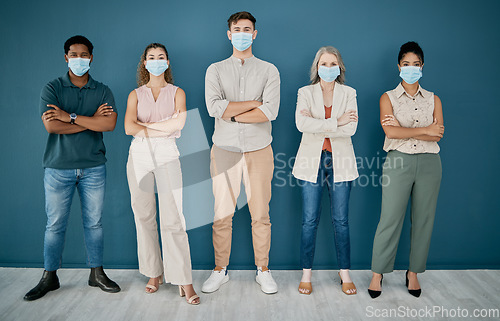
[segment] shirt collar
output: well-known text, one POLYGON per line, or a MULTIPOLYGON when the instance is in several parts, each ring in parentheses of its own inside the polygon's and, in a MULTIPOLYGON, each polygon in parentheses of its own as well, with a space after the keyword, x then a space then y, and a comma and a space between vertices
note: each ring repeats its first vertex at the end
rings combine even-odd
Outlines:
MULTIPOLYGON (((62 85, 65 87, 71 87, 78 88, 78 87, 74 85, 71 81, 69 77, 69 70, 62 78, 62 85)), ((87 84, 86 84, 81 88, 86 88, 95 89, 96 87, 96 83, 93 79, 89 73, 89 78, 87 84)))
POLYGON ((419 83, 419 86, 414 96, 412 96, 407 93, 402 85, 402 83, 398 83, 400 84, 395 88, 396 97, 397 95, 398 98, 405 93, 407 96, 412 98, 413 97, 420 93, 421 96, 425 98, 427 97, 427 91, 422 88, 419 83))
MULTIPOLYGON (((230 55, 232 56, 230 57, 233 62, 240 63, 241 65, 241 59, 234 56, 234 55, 230 55)), ((254 55, 251 55, 253 56, 244 59, 245 63, 250 62, 256 59, 254 55)))

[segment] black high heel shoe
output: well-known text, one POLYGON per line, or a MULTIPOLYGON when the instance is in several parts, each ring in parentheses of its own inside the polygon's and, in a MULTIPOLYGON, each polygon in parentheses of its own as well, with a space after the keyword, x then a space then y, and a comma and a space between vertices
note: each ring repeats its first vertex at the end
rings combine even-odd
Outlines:
MULTIPOLYGON (((408 291, 409 293, 414 296, 418 298, 421 294, 421 289, 415 289, 411 290, 409 288, 408 291)), ((406 287, 408 288, 409 284, 408 274, 409 270, 407 270, 405 275, 406 283, 406 287)))
MULTIPOLYGON (((378 295, 379 297, 382 291, 368 289, 368 292, 372 299, 374 299, 378 297, 378 295)), ((380 286, 382 286, 383 274, 381 274, 380 286)))

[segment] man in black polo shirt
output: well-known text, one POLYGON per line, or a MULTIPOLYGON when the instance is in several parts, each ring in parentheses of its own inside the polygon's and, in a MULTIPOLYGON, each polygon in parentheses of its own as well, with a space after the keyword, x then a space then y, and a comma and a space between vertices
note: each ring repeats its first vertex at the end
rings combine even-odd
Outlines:
POLYGON ((69 68, 68 73, 48 83, 41 92, 40 111, 44 125, 49 135, 43 160, 44 172, 45 205, 47 217, 44 245, 44 272, 39 284, 25 295, 24 299, 29 301, 39 299, 48 292, 59 288, 59 281, 55 271, 60 267, 67 223, 74 191, 78 190, 81 203, 85 244, 87 252, 87 262, 91 269, 88 285, 102 288, 105 292, 120 292, 120 287, 106 276, 103 270, 103 237, 101 219, 104 198, 106 167, 105 149, 102 132, 114 130, 117 114, 113 108, 115 104, 113 94, 107 86, 92 79, 88 72, 92 58, 93 44, 84 36, 74 36, 67 40, 64 46, 65 58, 69 68))

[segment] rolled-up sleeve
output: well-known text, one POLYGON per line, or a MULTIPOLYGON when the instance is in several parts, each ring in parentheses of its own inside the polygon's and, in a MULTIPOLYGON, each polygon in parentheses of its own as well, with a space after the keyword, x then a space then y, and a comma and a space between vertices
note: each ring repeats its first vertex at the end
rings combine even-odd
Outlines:
POLYGON ((273 64, 269 69, 268 79, 264 88, 262 99, 262 105, 258 107, 270 121, 276 120, 278 114, 280 101, 280 77, 279 73, 277 69, 273 64))
POLYGON ((225 111, 229 103, 225 98, 223 94, 219 79, 219 75, 216 66, 212 64, 208 68, 206 72, 205 85, 205 97, 207 109, 210 116, 216 118, 221 118, 225 111))

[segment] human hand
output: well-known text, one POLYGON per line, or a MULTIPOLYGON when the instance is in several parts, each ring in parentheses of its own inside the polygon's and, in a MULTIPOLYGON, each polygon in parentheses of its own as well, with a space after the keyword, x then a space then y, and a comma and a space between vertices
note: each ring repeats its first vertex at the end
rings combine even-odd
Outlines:
POLYGON ((111 115, 113 111, 113 107, 107 105, 109 104, 105 103, 101 105, 94 114, 93 116, 107 116, 111 115))
POLYGON ((311 117, 313 117, 309 110, 304 109, 299 112, 304 116, 313 118, 311 117))
POLYGON ((47 107, 51 107, 54 108, 47 111, 43 113, 42 118, 43 119, 47 121, 58 120, 69 123, 71 119, 68 113, 61 109, 57 106, 52 104, 47 104, 47 107))
POLYGON ((434 136, 442 138, 444 134, 444 127, 443 125, 439 125, 436 118, 434 118, 434 120, 432 124, 426 127, 427 129, 427 135, 430 136, 434 136))
POLYGON ((382 126, 388 126, 401 127, 399 123, 395 117, 394 115, 385 115, 385 117, 382 121, 382 126))
POLYGON ((356 122, 358 121, 358 117, 355 110, 351 110, 347 111, 341 116, 337 119, 337 126, 342 126, 347 124, 351 122, 356 122))

